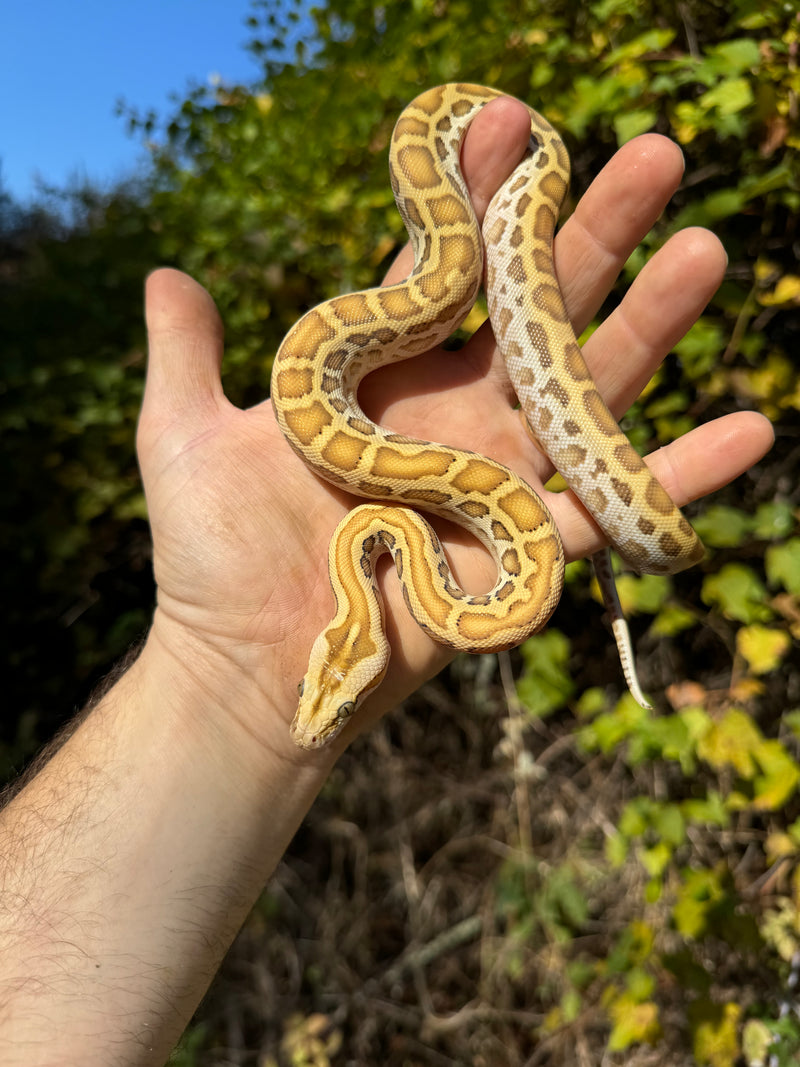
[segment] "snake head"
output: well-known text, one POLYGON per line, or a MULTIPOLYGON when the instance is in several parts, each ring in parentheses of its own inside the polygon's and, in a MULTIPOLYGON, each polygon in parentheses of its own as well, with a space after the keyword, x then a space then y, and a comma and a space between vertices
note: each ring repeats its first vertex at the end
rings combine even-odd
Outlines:
POLYGON ((290 731, 291 737, 295 744, 307 750, 320 748, 330 743, 352 717, 363 695, 349 692, 343 679, 330 677, 329 672, 312 678, 310 670, 299 687, 299 698, 298 707, 290 731))

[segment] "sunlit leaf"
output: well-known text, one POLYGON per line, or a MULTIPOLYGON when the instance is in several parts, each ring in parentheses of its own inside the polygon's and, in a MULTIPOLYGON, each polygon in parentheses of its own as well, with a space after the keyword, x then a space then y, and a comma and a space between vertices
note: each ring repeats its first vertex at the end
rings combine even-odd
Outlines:
POLYGON ((731 563, 722 567, 718 573, 706 577, 703 582, 701 596, 706 603, 718 607, 726 617, 747 623, 769 620, 774 614, 766 603, 766 589, 753 569, 743 564, 731 563))
POLYGON ((621 994, 611 1005, 609 1011, 612 1022, 612 1028, 608 1043, 609 1052, 617 1052, 639 1043, 654 1043, 660 1035, 661 1031, 659 1020, 658 1006, 652 1002, 639 1003, 631 993, 621 994))
POLYGON ((699 739, 697 747, 698 755, 713 767, 719 769, 729 766, 733 767, 742 778, 749 779, 753 778, 758 770, 754 755, 763 743, 763 737, 754 722, 745 712, 732 708, 724 713, 719 720, 714 721, 706 733, 699 739))
POLYGON ((772 545, 767 548, 765 555, 765 564, 766 574, 770 585, 775 586, 782 585, 787 591, 795 596, 800 596, 800 536, 789 540, 783 544, 772 545))
POLYGON ((717 1004, 708 1000, 694 1001, 690 1007, 690 1023, 692 1032, 695 1060, 699 1067, 734 1067, 740 1051, 738 1036, 738 1027, 743 1008, 738 1003, 732 1002, 717 1004))
POLYGON ((739 629, 736 636, 736 645, 739 652, 747 661, 751 671, 758 675, 769 673, 780 665, 792 644, 791 638, 786 631, 769 628, 759 624, 753 624, 739 629))

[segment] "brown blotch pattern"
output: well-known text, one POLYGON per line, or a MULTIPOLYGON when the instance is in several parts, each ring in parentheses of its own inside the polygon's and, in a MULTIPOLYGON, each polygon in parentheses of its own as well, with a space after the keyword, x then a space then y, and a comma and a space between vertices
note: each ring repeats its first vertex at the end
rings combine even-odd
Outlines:
POLYGON ((614 456, 621 468, 631 473, 636 473, 642 470, 645 466, 644 462, 635 450, 626 442, 615 447, 614 452, 614 456))
POLYGON ((535 322, 526 322, 526 332, 541 364, 544 367, 552 367, 553 359, 549 344, 549 340, 546 332, 541 323, 535 322))
POLYGON ((440 185, 440 174, 435 160, 429 149, 421 145, 407 145, 398 150, 396 158, 398 165, 411 185, 418 189, 432 189, 440 185))
POLYGON ((534 235, 538 240, 549 243, 555 229, 556 221, 556 217, 552 209, 545 203, 539 205, 535 212, 533 228, 534 235))
POLYGON ((669 496, 660 484, 653 477, 649 482, 645 494, 645 498, 648 505, 657 512, 664 515, 670 514, 675 506, 669 496))
POLYGON ((574 381, 582 382, 587 380, 591 377, 580 348, 576 343, 571 342, 565 347, 564 356, 564 361, 567 372, 574 381))
POLYGON ((628 483, 624 482, 619 479, 613 477, 609 480, 617 496, 626 506, 630 506, 633 500, 633 492, 631 487, 628 483))
POLYGON ((554 378, 551 377, 540 391, 541 397, 551 396, 560 404, 565 407, 569 404, 569 394, 563 385, 554 378))
POLYGON ((532 201, 532 197, 528 192, 524 192, 520 197, 515 207, 515 213, 518 218, 522 218, 525 214, 532 201))
POLYGON ((467 500, 458 505, 458 508, 471 518, 479 519, 484 518, 489 514, 489 507, 479 501, 467 500))
POLYGON ((596 389, 586 390, 583 396, 583 402, 584 408, 594 424, 605 435, 612 437, 620 433, 618 426, 596 389))
POLYGON ((429 131, 429 127, 428 123, 412 115, 407 114, 401 117, 396 124, 393 138, 395 141, 404 139, 409 136, 417 136, 427 138, 429 131))
POLYGON ((541 192, 552 200, 556 205, 560 205, 566 193, 566 184, 561 176, 554 170, 552 170, 543 177, 539 185, 541 192))
POLYGON ((567 322, 568 318, 560 291, 556 286, 543 283, 535 287, 531 295, 533 301, 536 307, 544 311, 549 317, 558 322, 567 322))
POLYGON ((349 427, 358 433, 370 436, 374 430, 374 425, 368 421, 355 416, 350 416, 347 420, 349 427))
POLYGON ((659 545, 665 555, 671 558, 675 558, 679 555, 681 550, 680 545, 672 533, 668 532, 663 532, 658 539, 659 545))
POLYGON ((512 548, 507 550, 502 554, 501 561, 502 565, 507 572, 513 575, 519 575, 521 572, 521 566, 518 554, 516 550, 512 548))
POLYGON ((506 270, 508 276, 514 281, 521 284, 527 282, 527 274, 525 270, 522 255, 516 254, 509 261, 506 270))
POLYGON ((472 219, 466 207, 459 198, 450 194, 446 194, 439 197, 432 198, 428 204, 432 222, 437 226, 443 226, 456 224, 463 225, 470 225, 472 219))

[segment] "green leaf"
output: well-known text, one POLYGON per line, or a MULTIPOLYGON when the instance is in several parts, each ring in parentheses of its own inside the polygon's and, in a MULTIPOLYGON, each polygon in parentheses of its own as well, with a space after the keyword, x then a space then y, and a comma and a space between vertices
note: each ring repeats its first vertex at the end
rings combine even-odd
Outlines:
POLYGON ((734 114, 753 104, 753 93, 749 81, 741 76, 724 80, 718 85, 704 94, 699 101, 700 106, 707 110, 714 108, 723 116, 734 114))
POLYGON ((650 633, 656 636, 670 637, 682 632, 687 629, 697 625, 699 621, 695 613, 689 609, 674 603, 667 603, 659 611, 650 628, 650 633))
POLYGON ((711 506, 704 512, 693 519, 692 525, 704 543, 710 547, 735 547, 743 543, 751 533, 753 528, 753 517, 740 509, 725 505, 718 504, 711 506))
POLYGON ((672 584, 669 576, 659 575, 648 575, 636 576, 629 573, 624 573, 617 576, 616 583, 621 605, 626 615, 636 612, 653 615, 659 611, 672 591, 672 584))
POLYGON ((767 591, 753 570, 744 564, 732 563, 724 565, 717 574, 707 576, 703 581, 701 595, 705 603, 716 607, 729 618, 746 623, 769 621, 774 614, 767 604, 767 591))
POLYGON ((768 501, 759 505, 756 511, 753 522, 753 533, 759 540, 775 540, 786 537, 796 526, 796 520, 792 506, 787 501, 768 501))
POLYGON ((530 638, 520 647, 524 663, 524 672, 517 684, 517 692, 520 699, 532 716, 546 716, 564 705, 573 695, 575 688, 571 673, 568 668, 570 653, 570 642, 564 634, 555 629, 549 629, 530 638))
POLYGON ((720 868, 703 869, 685 871, 677 890, 676 901, 672 910, 672 918, 679 933, 688 938, 697 940, 705 930, 711 913, 726 897, 726 891, 723 884, 724 874, 720 868))
POLYGON ((697 380, 710 371, 715 365, 726 344, 726 337, 719 323, 704 315, 695 322, 684 337, 675 344, 674 348, 688 376, 693 380, 697 380))
POLYGON ((706 61, 718 68, 721 72, 731 75, 736 75, 756 68, 760 65, 761 59, 758 41, 747 38, 738 38, 728 41, 724 41, 709 50, 708 56, 706 61))
POLYGON ((682 802, 681 807, 686 819, 695 823, 708 824, 724 828, 730 824, 730 814, 720 793, 715 790, 710 790, 705 798, 689 799, 682 802))
POLYGON ((753 784, 754 788, 753 806, 758 810, 763 811, 777 810, 783 807, 796 790, 800 779, 800 767, 787 751, 781 742, 776 740, 764 740, 755 754, 757 762, 764 773, 755 777, 753 784))
POLYGON ((658 120, 658 112, 653 108, 646 108, 620 114, 614 119, 614 129, 618 145, 621 145, 653 128, 658 120))
POLYGON ((800 538, 793 538, 782 544, 769 546, 765 553, 765 568, 768 581, 772 587, 781 585, 794 596, 800 596, 800 538))

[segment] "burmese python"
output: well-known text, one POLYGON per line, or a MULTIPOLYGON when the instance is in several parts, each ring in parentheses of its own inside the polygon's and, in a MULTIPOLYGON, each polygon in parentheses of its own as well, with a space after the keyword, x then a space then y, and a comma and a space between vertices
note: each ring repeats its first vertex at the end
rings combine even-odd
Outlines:
MULTIPOLYGON (((541 499, 514 472, 483 456, 391 433, 366 418, 357 401, 358 382, 373 368, 417 355, 444 341, 471 308, 482 280, 484 243, 487 257, 487 296, 493 328, 531 433, 626 562, 639 571, 670 574, 698 561, 703 549, 692 529, 626 439, 594 386, 572 329, 554 273, 551 241, 569 179, 569 159, 560 137, 544 119, 530 108, 531 150, 493 198, 481 234, 459 166, 463 134, 479 110, 500 93, 480 86, 451 84, 423 92, 402 112, 391 139, 390 170, 394 195, 411 238, 416 265, 406 282, 334 298, 310 311, 289 331, 276 356, 271 380, 275 415, 290 445, 322 478, 355 494, 387 503, 359 505, 337 526, 330 544, 329 571, 336 602, 335 616, 314 644, 291 732, 297 744, 309 748, 328 743, 385 675, 389 652, 374 573, 376 556, 392 552, 409 611, 427 634, 454 649, 472 652, 498 651, 517 645, 545 624, 560 597, 565 557, 557 528, 541 499), (487 594, 469 595, 456 585, 432 527, 411 507, 441 515, 466 527, 493 553, 499 576, 487 594)), ((642 703, 626 636, 615 630, 629 687, 642 703)), ((607 552, 594 558, 608 600, 617 598, 607 552)))

